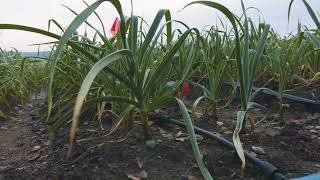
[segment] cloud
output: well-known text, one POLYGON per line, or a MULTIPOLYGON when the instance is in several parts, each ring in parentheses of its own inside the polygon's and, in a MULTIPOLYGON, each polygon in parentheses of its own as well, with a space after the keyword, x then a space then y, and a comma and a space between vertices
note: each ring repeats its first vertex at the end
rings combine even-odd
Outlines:
MULTIPOLYGON (((86 7, 80 0, 30 0, 26 1, 20 0, 7 0, 0 3, 0 23, 12 23, 21 24, 38 27, 47 30, 48 20, 53 18, 65 27, 72 21, 75 16, 60 4, 64 4, 79 12, 86 7)), ((224 20, 223 16, 218 12, 200 5, 195 5, 179 12, 187 3, 192 2, 192 0, 133 0, 135 14, 142 16, 150 23, 159 9, 166 8, 171 10, 172 17, 182 21, 193 27, 201 28, 206 25, 216 25, 218 15, 224 20)), ((251 6, 257 7, 262 13, 266 22, 271 24, 274 29, 282 34, 295 30, 299 18, 304 25, 313 26, 313 23, 301 1, 295 1, 292 11, 292 20, 288 26, 287 18, 288 0, 246 0, 245 2, 248 7, 251 6)), ((2 44, 1 47, 15 47, 20 50, 25 51, 37 50, 37 47, 30 47, 29 44, 50 41, 51 39, 29 33, 13 31, 5 31, 1 37, 2 44)), ((113 21, 117 14, 115 10, 108 1, 106 2, 97 10, 103 20, 106 29, 110 28, 113 21)), ((224 4, 239 15, 241 14, 240 4, 240 0, 215 0, 224 4)), ((129 15, 131 9, 129 0, 121 0, 123 7, 125 13, 129 15)), ((319 11, 320 5, 320 1, 316 0, 310 0, 312 7, 319 11)), ((88 20, 101 29, 99 23, 93 15, 88 20)), ((252 10, 249 14, 256 20, 258 13, 252 10)), ((87 0, 88 3, 92 4, 96 0, 87 0)), ((83 33, 85 26, 83 26, 80 31, 83 33)), ((60 33, 55 27, 54 32, 60 33)))

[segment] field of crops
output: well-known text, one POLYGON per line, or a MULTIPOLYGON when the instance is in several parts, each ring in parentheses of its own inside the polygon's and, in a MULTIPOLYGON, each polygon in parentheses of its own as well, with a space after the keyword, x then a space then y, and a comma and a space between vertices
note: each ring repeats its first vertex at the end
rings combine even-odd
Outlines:
MULTIPOLYGON (((316 28, 311 30, 300 23, 295 33, 284 36, 277 33, 272 26, 263 22, 254 22, 247 14, 248 6, 242 2, 242 16, 237 16, 222 4, 211 1, 195 1, 183 7, 197 6, 201 8, 205 6, 222 13, 228 22, 201 29, 189 27, 187 22, 173 20, 168 9, 159 10, 150 25, 142 17, 123 13, 121 3, 117 0, 98 0, 81 12, 76 12, 67 7, 76 17, 66 28, 53 19, 49 20, 49 31, 17 24, 0 24, 0 29, 31 32, 57 39, 53 42, 43 43, 52 45, 52 50, 47 57, 25 57, 15 50, 0 49, 0 179, 40 179, 44 177, 48 179, 184 179, 284 179, 295 178, 320 171, 320 15, 304 0, 305 12, 313 21, 316 28), (119 14, 109 32, 97 27, 106 27, 96 10, 102 3, 111 3, 119 14), (83 23, 96 32, 93 37, 76 31, 83 23), (86 20, 91 16, 96 17, 101 24, 92 24, 86 20), (59 27, 61 34, 51 32, 50 27, 59 27), (178 23, 180 29, 174 29, 178 23)), ((296 1, 292 0, 288 5, 288 22, 292 14, 291 7, 296 1)))

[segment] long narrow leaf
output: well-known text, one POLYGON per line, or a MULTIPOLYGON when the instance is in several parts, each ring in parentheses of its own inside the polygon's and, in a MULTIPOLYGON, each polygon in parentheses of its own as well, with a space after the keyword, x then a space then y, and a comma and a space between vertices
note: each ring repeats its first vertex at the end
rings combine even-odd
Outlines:
POLYGON ((130 56, 132 56, 132 52, 128 50, 120 50, 107 56, 103 58, 94 65, 89 72, 84 80, 82 84, 76 100, 76 101, 73 114, 71 130, 70 131, 70 145, 72 146, 75 137, 76 129, 78 122, 82 106, 84 102, 86 96, 89 91, 90 88, 93 81, 100 71, 113 62, 125 57, 130 56))
POLYGON ((179 99, 176 99, 178 103, 183 116, 184 121, 187 129, 187 131, 190 137, 190 140, 192 147, 196 160, 196 161, 204 179, 207 180, 213 180, 213 179, 210 173, 206 167, 203 161, 202 156, 200 150, 198 146, 196 136, 193 127, 192 122, 188 113, 188 111, 186 107, 183 102, 179 99))
POLYGON ((237 116, 237 123, 236 128, 233 134, 233 141, 238 155, 242 163, 241 166, 241 171, 243 172, 246 163, 245 160, 244 152, 241 141, 240 140, 239 134, 242 128, 242 125, 245 118, 247 112, 245 111, 238 111, 237 116))
POLYGON ((80 13, 72 22, 66 30, 61 38, 59 42, 53 58, 52 65, 51 63, 50 70, 49 81, 47 99, 48 97, 48 119, 50 116, 52 107, 52 103, 53 89, 52 89, 55 71, 57 63, 62 54, 66 44, 72 36, 72 35, 87 18, 94 12, 96 8, 98 8, 100 4, 104 2, 106 0, 99 0, 93 4, 80 13))

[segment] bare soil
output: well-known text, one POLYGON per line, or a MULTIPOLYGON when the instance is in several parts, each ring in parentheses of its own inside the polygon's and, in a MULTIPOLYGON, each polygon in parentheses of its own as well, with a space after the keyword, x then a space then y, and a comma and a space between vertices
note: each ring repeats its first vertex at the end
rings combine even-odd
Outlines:
MULTIPOLYGON (((15 108, 15 120, 0 123, 0 179, 131 179, 135 180, 142 179, 178 179, 193 180, 202 179, 194 158, 189 140, 184 130, 172 125, 160 125, 156 123, 152 123, 153 140, 146 142, 143 137, 139 125, 134 124, 130 131, 119 131, 115 136, 105 136, 110 128, 108 117, 104 120, 102 125, 105 130, 101 129, 99 122, 90 116, 82 120, 77 131, 77 140, 70 156, 67 160, 66 155, 69 148, 68 141, 68 127, 59 130, 54 136, 49 138, 45 134, 47 124, 39 119, 43 112, 44 103, 36 101, 31 102, 15 108), (93 140, 87 137, 101 137, 93 140)), ((315 172, 320 171, 320 113, 310 112, 308 108, 295 105, 286 111, 284 124, 275 119, 276 112, 268 119, 259 123, 253 132, 241 136, 245 149, 261 159, 268 161, 278 168, 289 178, 296 177, 315 172)), ((205 137, 198 136, 200 147, 209 170, 216 179, 241 179, 239 170, 240 164, 234 152, 224 147, 216 142, 205 137)), ((216 132, 230 140, 234 129, 237 106, 220 111, 218 122, 208 118, 196 121, 196 125, 208 130, 216 132)), ((266 179, 260 170, 249 161, 243 179, 266 179)), ((262 120, 265 112, 261 109, 253 109, 251 113, 256 121, 262 120)), ((174 108, 173 112, 179 120, 179 115, 174 108)))

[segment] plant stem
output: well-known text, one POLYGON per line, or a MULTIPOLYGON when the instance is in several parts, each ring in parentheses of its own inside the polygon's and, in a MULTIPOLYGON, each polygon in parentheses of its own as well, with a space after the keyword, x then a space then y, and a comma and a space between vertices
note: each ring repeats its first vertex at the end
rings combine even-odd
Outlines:
POLYGON ((144 131, 145 139, 149 139, 151 136, 151 131, 150 127, 148 123, 148 116, 144 111, 140 111, 140 116, 144 131))

